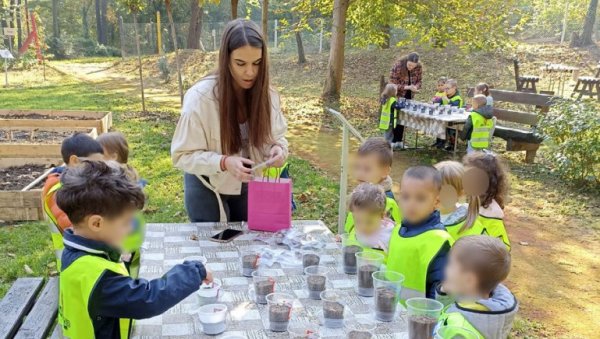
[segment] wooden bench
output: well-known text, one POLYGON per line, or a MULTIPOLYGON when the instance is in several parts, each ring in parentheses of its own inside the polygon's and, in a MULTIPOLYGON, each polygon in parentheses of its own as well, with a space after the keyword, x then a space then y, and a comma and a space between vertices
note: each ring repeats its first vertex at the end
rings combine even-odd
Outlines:
MULTIPOLYGON (((596 77, 592 77, 588 76, 579 77, 576 84, 571 96, 572 98, 575 94, 579 94, 577 100, 581 99, 584 95, 588 95, 590 98, 597 97, 597 100, 600 100, 600 79, 597 73, 596 77)), ((600 68, 599 71, 600 74, 600 68)))
MULTIPOLYGON (((525 162, 529 163, 533 163, 537 151, 540 145, 543 140, 543 136, 537 133, 536 128, 538 123, 539 117, 535 110, 538 109, 541 114, 548 112, 553 97, 549 95, 490 89, 490 93, 494 100, 494 115, 498 121, 512 122, 529 126, 527 129, 516 128, 496 125, 494 132, 494 136, 507 140, 506 151, 526 151, 525 162), (526 112, 498 107, 497 102, 529 105, 535 106, 532 112, 526 112)), ((468 92, 468 97, 473 97, 474 89, 469 87, 468 92)))
POLYGON ((520 75, 520 68, 518 59, 513 59, 516 86, 516 90, 522 92, 537 93, 536 85, 540 79, 538 76, 526 75, 520 75))
POLYGON ((51 277, 44 286, 44 278, 20 278, 15 281, 5 296, 0 302, 0 338, 39 339, 47 338, 49 335, 51 339, 62 338, 62 332, 60 326, 56 325, 57 314, 58 310, 58 299, 59 281, 57 277, 51 277))

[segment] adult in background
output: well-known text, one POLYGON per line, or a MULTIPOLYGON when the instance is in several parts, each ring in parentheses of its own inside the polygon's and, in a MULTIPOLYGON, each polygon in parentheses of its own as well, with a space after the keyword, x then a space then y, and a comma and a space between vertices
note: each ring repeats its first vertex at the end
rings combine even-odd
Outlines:
POLYGON ((252 166, 270 159, 277 159, 271 165, 277 167, 283 166, 287 156, 286 123, 281 110, 279 95, 270 86, 267 46, 262 36, 260 28, 253 22, 245 19, 237 19, 228 23, 222 36, 217 71, 202 79, 188 90, 185 96, 181 115, 172 141, 171 152, 174 165, 184 171, 184 194, 185 206, 191 222, 247 221, 247 202, 248 198, 247 183, 252 177, 252 166))
MULTIPOLYGON (((413 99, 415 93, 420 90, 422 82, 422 66, 419 60, 419 56, 416 52, 412 52, 407 55, 403 56, 396 61, 390 72, 389 82, 397 85, 397 94, 399 98, 413 99)), ((399 118, 393 132, 392 148, 404 148, 403 140, 404 126, 400 124, 399 118)))

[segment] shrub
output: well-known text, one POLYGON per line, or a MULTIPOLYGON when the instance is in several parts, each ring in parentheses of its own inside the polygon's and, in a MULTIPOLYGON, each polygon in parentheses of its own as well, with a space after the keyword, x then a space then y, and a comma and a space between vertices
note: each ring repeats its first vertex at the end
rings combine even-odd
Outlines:
POLYGON ((120 50, 111 46, 107 46, 99 44, 95 41, 91 39, 81 38, 75 40, 75 54, 78 56, 92 57, 95 56, 103 57, 114 56, 120 56, 120 50))
POLYGON ((158 67, 160 71, 161 75, 161 78, 167 83, 170 79, 170 72, 167 59, 166 56, 163 56, 159 58, 158 63, 158 67))
POLYGON ((581 102, 572 100, 559 99, 551 107, 550 111, 542 117, 539 127, 544 135, 549 139, 550 157, 552 161, 552 169, 565 179, 589 185, 600 185, 600 117, 598 104, 588 101, 581 102))
POLYGON ((72 55, 73 51, 73 47, 72 42, 65 38, 60 38, 52 36, 47 39, 47 43, 49 52, 54 55, 54 58, 59 59, 67 59, 72 55))

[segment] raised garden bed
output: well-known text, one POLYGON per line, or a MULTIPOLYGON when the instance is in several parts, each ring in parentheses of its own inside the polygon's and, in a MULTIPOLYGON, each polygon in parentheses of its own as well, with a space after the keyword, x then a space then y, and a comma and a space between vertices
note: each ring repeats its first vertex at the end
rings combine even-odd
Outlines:
MULTIPOLYGON (((86 133, 95 139, 98 134, 96 128, 83 128, 69 127, 63 128, 59 127, 51 128, 15 128, 8 129, 0 127, 0 158, 61 158, 60 148, 63 139, 77 132, 81 132, 86 133)), ((18 163, 14 164, 7 162, 4 167, 22 165, 27 163, 18 163)))
POLYGON ((99 134, 108 132, 112 125, 112 113, 99 111, 77 111, 69 110, 65 111, 55 110, 24 110, 4 109, 0 111, 0 129, 9 129, 52 128, 56 127, 63 128, 96 128, 99 134))

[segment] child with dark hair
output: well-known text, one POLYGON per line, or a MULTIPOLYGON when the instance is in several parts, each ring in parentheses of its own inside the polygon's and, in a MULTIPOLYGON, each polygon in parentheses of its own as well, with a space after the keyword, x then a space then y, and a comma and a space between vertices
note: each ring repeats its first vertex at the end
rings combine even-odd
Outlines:
POLYGON ((443 102, 442 98, 446 95, 445 90, 445 86, 447 81, 447 77, 440 77, 437 82, 436 85, 437 90, 433 98, 432 99, 432 103, 437 103, 442 104, 443 102))
MULTIPOLYGON (((60 209, 56 203, 56 192, 61 188, 60 177, 66 167, 60 166, 54 169, 48 176, 45 181, 41 196, 43 209, 47 217, 52 239, 52 243, 55 253, 59 271, 61 266, 60 261, 63 246, 62 237, 63 232, 72 225, 67 215, 60 209)), ((67 167, 73 167, 79 164, 84 160, 102 160, 104 159, 102 146, 94 139, 88 135, 83 133, 77 133, 64 139, 61 146, 61 152, 62 158, 67 167)))
POLYGON ((403 274, 405 278, 401 294, 402 301, 412 297, 423 297, 434 298, 437 285, 443 280, 443 273, 447 259, 447 255, 453 241, 440 219, 440 214, 437 209, 440 201, 440 192, 442 184, 442 179, 439 172, 435 168, 428 166, 415 166, 406 170, 401 181, 400 200, 403 217, 401 225, 397 225, 392 232, 389 247, 387 269, 403 274))
POLYGON ((123 241, 130 232, 132 221, 136 212, 143 207, 145 198, 141 188, 129 178, 125 168, 115 163, 84 161, 78 166, 67 169, 61 178, 62 187, 57 193, 57 203, 73 223, 73 228, 65 231, 59 294, 59 318, 66 338, 128 338, 131 332, 132 319, 149 318, 163 313, 197 290, 203 282, 212 282, 212 274, 198 261, 187 261, 175 266, 157 280, 132 279, 120 259, 123 241))
POLYGON ((383 131, 385 140, 393 147, 399 147, 403 146, 402 142, 393 142, 394 137, 393 133, 398 117, 398 113, 401 107, 397 100, 397 88, 395 84, 388 83, 385 87, 380 98, 381 110, 379 124, 379 129, 383 131))
MULTIPOLYGON (((515 317, 518 310, 518 303, 515 297, 506 286, 502 284, 509 274, 511 263, 511 256, 500 239, 482 235, 472 235, 457 240, 450 252, 449 260, 445 272, 445 279, 438 292, 442 300, 447 299, 446 295, 456 300, 446 307, 440 319, 439 326, 453 326, 475 332, 480 338, 493 339, 503 339, 508 337, 515 317)), ((459 337, 461 330, 457 330, 455 337, 459 337)))

